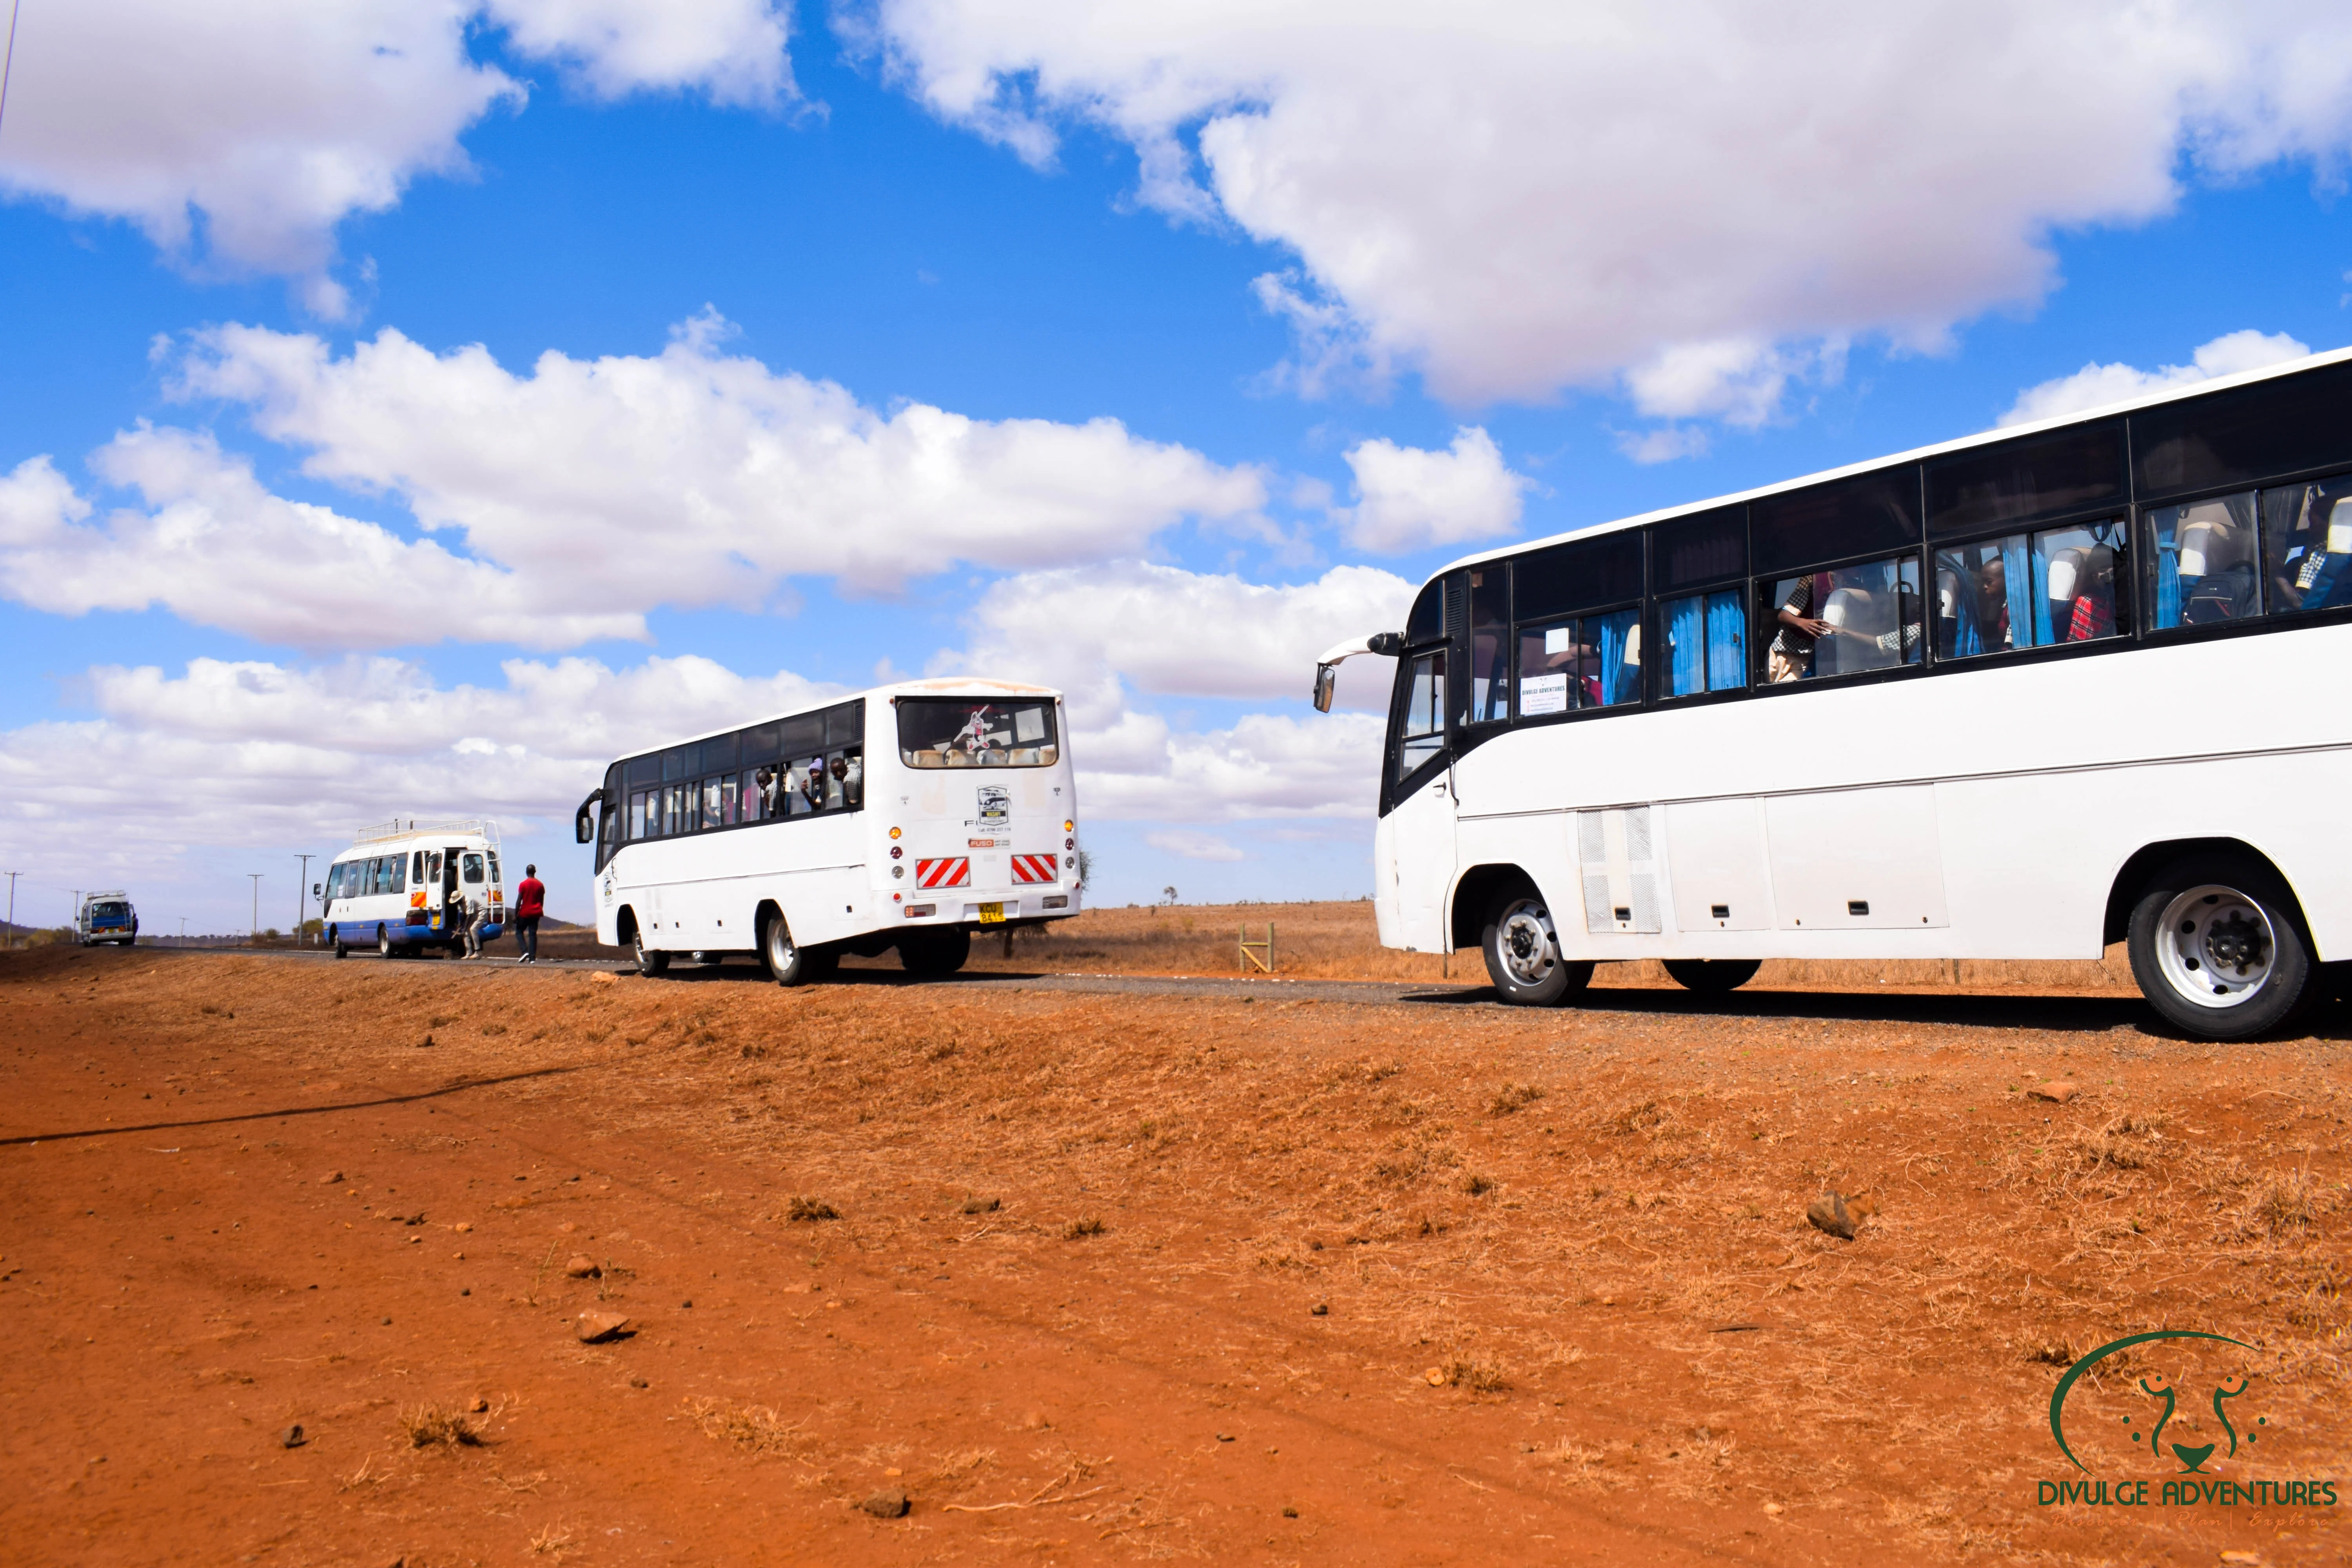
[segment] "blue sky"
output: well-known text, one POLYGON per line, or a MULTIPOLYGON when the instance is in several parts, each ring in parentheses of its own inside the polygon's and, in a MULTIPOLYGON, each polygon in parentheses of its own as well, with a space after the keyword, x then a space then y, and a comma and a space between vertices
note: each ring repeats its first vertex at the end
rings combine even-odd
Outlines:
POLYGON ((241 929, 257 869, 268 923, 291 917, 296 852, 332 853, 351 826, 396 814, 496 814, 572 916, 585 913, 586 866, 564 819, 611 754, 893 671, 983 670, 1048 679, 1070 690, 1098 900, 1353 897, 1368 891, 1379 671, 1360 660, 1329 719, 1303 702, 1314 651, 1382 623, 1452 556, 1985 428, 2036 387, 2044 405, 2345 343, 2352 256, 2340 179, 2352 142, 2352 42, 2328 13, 2182 11, 2165 39, 2120 5, 2054 42, 2030 7, 1822 16, 1810 48, 1722 12, 1700 32, 1644 7, 1194 6, 1172 15, 952 1, 790 9, 761 0, 502 0, 430 12, 360 3, 289 29, 292 0, 246 0, 195 18, 140 0, 27 9, 0 147, 0 631, 23 678, 0 688, 0 857, 21 870, 19 918, 61 919, 72 887, 130 886, 157 929, 241 929), (1679 69, 1735 89, 1664 114, 1679 69))

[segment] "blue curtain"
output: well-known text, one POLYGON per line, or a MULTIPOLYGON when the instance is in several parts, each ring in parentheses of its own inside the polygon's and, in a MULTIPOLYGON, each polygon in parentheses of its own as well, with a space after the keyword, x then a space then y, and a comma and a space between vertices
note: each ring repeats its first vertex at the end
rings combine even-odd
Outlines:
POLYGON ((1746 651, 1746 620, 1743 595, 1735 589, 1708 595, 1706 602, 1706 688, 1712 690, 1744 689, 1748 679, 1746 651))
POLYGON ((2034 585, 2042 579, 2042 562, 2029 550, 2026 536, 2016 536, 1999 542, 2005 574, 2005 587, 2011 647, 2035 647, 2049 640, 2046 602, 2034 585))
POLYGON ((1973 657, 1985 651, 1981 629, 1978 615, 1974 572, 1965 563, 1965 554, 1957 552, 1937 555, 1936 563, 1939 576, 1948 571, 1953 576, 1954 622, 1950 647, 1944 651, 1947 657, 1958 658, 1973 657))
POLYGON ((1628 611, 1593 618, 1587 626, 1597 626, 1601 662, 1601 705, 1614 705, 1633 700, 1635 695, 1631 689, 1632 678, 1638 678, 1639 666, 1626 661, 1627 645, 1636 619, 1635 612, 1628 611))
POLYGON ((2167 531, 2158 533, 2156 544, 2157 572, 2155 625, 2158 629, 2180 625, 2183 590, 2179 566, 2179 542, 2167 531))
POLYGON ((1670 693, 1675 696, 1689 695, 1707 690, 1706 665, 1707 647, 1705 627, 1705 600, 1696 595, 1670 601, 1664 608, 1669 653, 1670 693))

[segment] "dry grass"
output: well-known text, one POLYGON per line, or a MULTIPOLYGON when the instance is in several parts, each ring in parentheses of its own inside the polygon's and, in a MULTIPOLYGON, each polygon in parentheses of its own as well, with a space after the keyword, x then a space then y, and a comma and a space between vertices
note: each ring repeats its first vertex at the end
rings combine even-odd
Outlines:
POLYGON ((1108 1228, 1106 1224, 1099 1216, 1085 1216, 1071 1221, 1064 1226, 1061 1233, 1064 1239, 1076 1240, 1104 1235, 1108 1228))
POLYGON ((705 1435, 752 1454, 792 1453, 804 1447, 808 1440, 800 1425, 785 1421, 773 1407, 705 1397, 688 1401, 688 1413, 705 1435))
POLYGON ((481 1446, 483 1437, 462 1410, 436 1403, 426 1403, 401 1410, 395 1418, 413 1448, 446 1447, 451 1449, 481 1446))
POLYGON ((806 1196, 795 1196, 790 1200, 785 1218, 790 1222, 816 1222, 836 1220, 840 1217, 839 1212, 830 1203, 806 1196))

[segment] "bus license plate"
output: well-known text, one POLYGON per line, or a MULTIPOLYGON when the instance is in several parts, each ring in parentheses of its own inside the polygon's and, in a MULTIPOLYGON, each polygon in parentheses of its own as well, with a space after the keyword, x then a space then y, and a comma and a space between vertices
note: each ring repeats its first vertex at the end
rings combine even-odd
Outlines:
POLYGON ((986 902, 978 905, 978 919, 981 923, 999 923, 1004 921, 1003 905, 1000 902, 986 902))

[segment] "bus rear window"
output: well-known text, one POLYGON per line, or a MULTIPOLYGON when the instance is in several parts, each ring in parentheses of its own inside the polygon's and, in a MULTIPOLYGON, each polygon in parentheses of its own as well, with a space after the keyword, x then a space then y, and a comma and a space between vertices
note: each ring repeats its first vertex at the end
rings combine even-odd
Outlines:
POLYGON ((1058 760, 1055 705, 1050 698, 992 702, 964 699, 900 699, 897 706, 899 748, 905 764, 916 768, 946 768, 1049 766, 1058 760))

